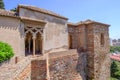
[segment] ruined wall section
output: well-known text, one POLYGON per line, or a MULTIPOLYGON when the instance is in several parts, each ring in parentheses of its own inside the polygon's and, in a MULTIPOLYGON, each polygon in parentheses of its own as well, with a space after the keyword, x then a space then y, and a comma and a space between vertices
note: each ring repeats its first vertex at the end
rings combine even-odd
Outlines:
POLYGON ((51 55, 49 55, 49 66, 50 76, 50 80, 83 80, 79 72, 79 69, 77 72, 78 61, 78 57, 79 57, 77 52, 75 51, 69 50, 71 51, 63 52, 55 53, 51 53, 51 55))
POLYGON ((35 11, 30 10, 28 9, 20 8, 19 13, 20 16, 23 17, 34 18, 32 19, 43 20, 47 22, 46 26, 45 24, 44 33, 44 39, 43 43, 44 41, 43 46, 44 44, 43 48, 45 52, 56 51, 66 50, 68 47, 68 40, 67 25, 67 20, 53 16, 46 14, 35 11))

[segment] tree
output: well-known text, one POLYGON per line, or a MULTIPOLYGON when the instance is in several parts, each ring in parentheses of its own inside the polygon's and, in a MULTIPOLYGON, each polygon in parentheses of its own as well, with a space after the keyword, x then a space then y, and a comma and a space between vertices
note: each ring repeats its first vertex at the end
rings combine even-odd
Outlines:
POLYGON ((111 65, 111 76, 113 77, 117 76, 115 74, 118 70, 117 65, 114 60, 111 65))
POLYGON ((0 9, 5 9, 5 6, 3 0, 0 0, 0 9))
POLYGON ((17 11, 17 8, 15 8, 13 9, 9 10, 15 12, 17 11))
POLYGON ((113 61, 111 65, 111 77, 118 79, 120 79, 120 62, 116 61, 113 61))
POLYGON ((111 46, 110 48, 110 52, 113 53, 117 51, 120 52, 120 46, 111 46))

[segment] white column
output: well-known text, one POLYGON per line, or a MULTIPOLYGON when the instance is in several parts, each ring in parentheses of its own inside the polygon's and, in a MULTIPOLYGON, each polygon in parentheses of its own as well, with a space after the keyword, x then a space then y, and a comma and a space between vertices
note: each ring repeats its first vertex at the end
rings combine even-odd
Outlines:
POLYGON ((42 46, 42 51, 41 51, 44 56, 44 37, 42 33, 41 35, 41 40, 42 44, 41 42, 42 46))

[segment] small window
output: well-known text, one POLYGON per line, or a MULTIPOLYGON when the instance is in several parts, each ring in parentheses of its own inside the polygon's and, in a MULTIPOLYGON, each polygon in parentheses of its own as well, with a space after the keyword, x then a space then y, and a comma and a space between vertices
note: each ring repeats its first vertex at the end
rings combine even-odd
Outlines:
POLYGON ((104 46, 104 34, 102 32, 100 37, 101 39, 100 38, 101 41, 100 42, 101 46, 104 46))
POLYGON ((69 49, 72 49, 72 35, 69 34, 69 49))

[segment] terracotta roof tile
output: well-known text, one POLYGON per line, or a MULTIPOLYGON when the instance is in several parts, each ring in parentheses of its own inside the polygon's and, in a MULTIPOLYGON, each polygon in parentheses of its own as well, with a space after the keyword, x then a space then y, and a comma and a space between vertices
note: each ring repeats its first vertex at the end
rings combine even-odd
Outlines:
POLYGON ((79 23, 73 23, 69 22, 68 25, 79 26, 77 25, 87 24, 96 23, 105 25, 110 26, 109 24, 105 24, 100 22, 98 22, 91 20, 88 19, 88 20, 77 22, 79 23))
POLYGON ((118 55, 110 55, 110 58, 114 60, 120 61, 120 56, 118 55))
POLYGON ((77 26, 77 24, 70 22, 68 22, 67 25, 72 26, 77 26))
POLYGON ((5 10, 1 9, 0 10, 0 15, 3 16, 9 16, 16 17, 15 12, 5 10))
POLYGON ((55 13, 51 11, 40 8, 34 6, 24 5, 21 4, 17 6, 19 7, 17 8, 21 7, 22 8, 26 8, 32 10, 38 11, 42 13, 50 15, 61 18, 68 20, 69 19, 65 17, 55 13))
POLYGON ((105 25, 109 26, 111 25, 99 22, 92 20, 88 19, 88 20, 78 22, 77 24, 76 22, 77 25, 86 24, 96 23, 105 25))

